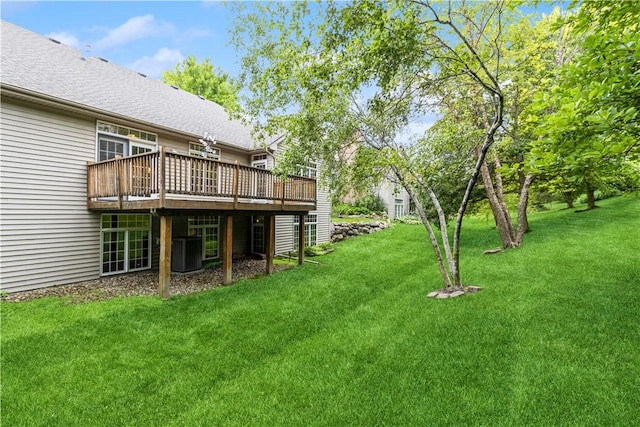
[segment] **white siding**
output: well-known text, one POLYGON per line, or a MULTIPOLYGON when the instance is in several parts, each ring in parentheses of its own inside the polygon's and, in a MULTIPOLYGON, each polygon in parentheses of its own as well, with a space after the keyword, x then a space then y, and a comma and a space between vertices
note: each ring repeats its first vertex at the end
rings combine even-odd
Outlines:
MULTIPOLYGON (((326 188, 319 186, 317 193, 317 209, 309 212, 310 215, 317 214, 317 244, 329 242, 331 238, 331 217, 331 198, 326 188)), ((294 216, 276 216, 276 233, 275 250, 276 254, 285 254, 294 250, 294 216)))
POLYGON ((386 211, 390 219, 393 220, 395 216, 395 199, 403 199, 404 212, 406 216, 409 214, 410 200, 409 196, 405 189, 392 183, 390 180, 384 180, 376 190, 376 194, 382 199, 385 205, 386 211))
POLYGON ((275 221, 276 234, 275 239, 275 254, 285 254, 294 250, 294 241, 293 243, 294 236, 293 232, 294 216, 276 216, 275 221))
POLYGON ((317 214, 317 234, 318 244, 329 242, 331 239, 331 229, 330 231, 331 223, 331 198, 329 193, 326 188, 319 186, 317 193, 317 209, 309 214, 317 214))
POLYGON ((100 271, 100 214, 88 212, 86 206, 86 161, 95 159, 95 122, 6 102, 3 98, 1 115, 0 174, 0 287, 9 292, 70 283, 98 278, 100 271))

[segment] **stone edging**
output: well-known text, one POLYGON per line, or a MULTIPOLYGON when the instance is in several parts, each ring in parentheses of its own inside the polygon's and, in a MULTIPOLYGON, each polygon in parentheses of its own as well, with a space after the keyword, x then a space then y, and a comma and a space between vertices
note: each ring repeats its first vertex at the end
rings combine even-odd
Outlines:
POLYGON ((389 227, 389 223, 385 221, 374 221, 370 222, 360 222, 348 223, 344 222, 338 223, 331 223, 331 242, 337 242, 356 236, 380 231, 389 227))

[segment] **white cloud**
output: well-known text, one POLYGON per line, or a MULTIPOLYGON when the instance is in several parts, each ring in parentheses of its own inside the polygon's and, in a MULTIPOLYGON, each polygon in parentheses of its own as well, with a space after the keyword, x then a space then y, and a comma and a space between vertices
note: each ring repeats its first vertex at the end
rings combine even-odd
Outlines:
POLYGON ((165 34, 175 30, 171 24, 156 20, 153 15, 148 14, 143 16, 137 16, 129 19, 128 21, 116 28, 110 29, 105 37, 93 43, 92 47, 99 50, 107 49, 122 45, 140 39, 165 34))
POLYGON ((65 32, 51 32, 45 36, 56 40, 68 46, 76 48, 80 48, 80 43, 78 39, 72 34, 65 32))
POLYGON ((174 65, 182 61, 184 58, 179 49, 160 48, 153 57, 147 56, 143 57, 135 61, 128 67, 136 71, 144 74, 151 78, 157 79, 161 77, 163 71, 173 68, 174 65))

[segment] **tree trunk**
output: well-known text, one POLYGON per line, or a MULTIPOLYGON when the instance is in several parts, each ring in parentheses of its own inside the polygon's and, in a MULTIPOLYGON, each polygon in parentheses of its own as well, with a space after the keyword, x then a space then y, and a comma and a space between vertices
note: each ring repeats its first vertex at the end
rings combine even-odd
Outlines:
POLYGON ((592 186, 588 185, 587 188, 587 209, 593 209, 597 207, 595 203, 595 193, 594 195, 595 190, 592 186))
POLYGON ((534 175, 530 173, 526 175, 524 180, 521 184, 520 196, 518 206, 518 216, 517 220, 518 224, 517 228, 516 239, 517 246, 521 245, 524 234, 528 232, 529 230, 527 211, 529 193, 529 189, 534 179, 534 175))
POLYGON ((515 242, 515 234, 510 216, 504 202, 504 198, 500 201, 496 193, 487 163, 483 161, 480 171, 481 176, 486 192, 502 242, 503 248, 511 248, 516 247, 515 242))
POLYGON ((565 201, 567 205, 567 209, 571 209, 574 208, 574 196, 572 191, 570 191, 564 193, 565 199, 565 201))
MULTIPOLYGON (((448 262, 445 264, 439 244, 430 222, 426 215, 422 204, 418 197, 414 188, 408 184, 397 167, 392 166, 392 169, 399 182, 409 195, 415 206, 417 212, 426 230, 436 257, 438 267, 446 289, 451 289, 453 286, 453 281, 457 274, 457 260, 454 259, 449 248, 448 237, 446 230, 446 225, 441 237, 445 248, 445 255, 448 262), (447 269, 447 264, 449 267, 449 272, 447 269)), ((437 197, 435 201, 437 204, 437 197)), ((439 207, 439 203, 436 205, 439 207)))

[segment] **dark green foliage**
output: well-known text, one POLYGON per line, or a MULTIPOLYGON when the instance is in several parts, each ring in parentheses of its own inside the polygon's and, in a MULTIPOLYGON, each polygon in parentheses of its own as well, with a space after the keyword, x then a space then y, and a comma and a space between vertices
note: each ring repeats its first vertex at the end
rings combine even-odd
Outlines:
POLYGON ((381 213, 385 211, 385 206, 383 200, 379 196, 375 195, 368 195, 356 201, 354 204, 355 207, 363 208, 367 209, 370 213, 381 213))
POLYGON ((380 197, 376 195, 368 195, 357 200, 353 203, 342 203, 334 204, 333 209, 333 213, 337 216, 360 215, 367 215, 380 214, 385 211, 385 207, 384 203, 380 197))
POLYGON ((336 216, 361 215, 368 215, 372 213, 367 207, 362 206, 358 207, 347 203, 335 205, 333 207, 333 212, 336 216))

